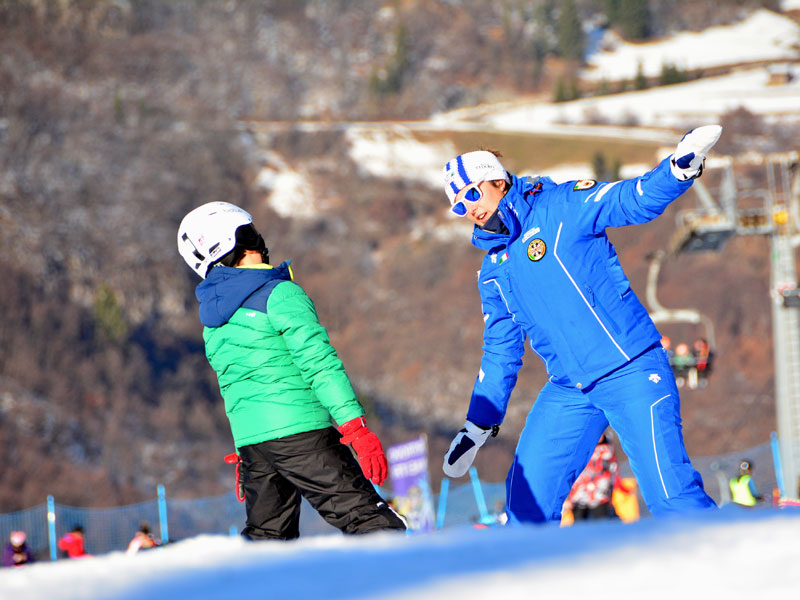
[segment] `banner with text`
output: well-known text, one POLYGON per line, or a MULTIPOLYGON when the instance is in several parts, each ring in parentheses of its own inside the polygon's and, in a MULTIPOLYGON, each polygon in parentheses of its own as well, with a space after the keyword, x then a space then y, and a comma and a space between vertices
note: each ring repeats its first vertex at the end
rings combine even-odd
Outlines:
POLYGON ((427 439, 425 435, 418 438, 399 444, 388 447, 386 452, 389 465, 389 475, 394 496, 393 503, 395 510, 403 516, 407 521, 409 529, 413 531, 431 531, 436 526, 428 476, 428 464, 427 439))

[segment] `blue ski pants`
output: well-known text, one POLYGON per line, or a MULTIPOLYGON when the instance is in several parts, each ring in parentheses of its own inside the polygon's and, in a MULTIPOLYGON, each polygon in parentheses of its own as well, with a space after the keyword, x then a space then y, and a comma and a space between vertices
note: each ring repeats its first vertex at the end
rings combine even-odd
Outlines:
POLYGON ((511 522, 539 522, 560 520, 563 503, 576 479, 586 465, 601 435, 609 425, 614 429, 627 456, 643 497, 651 513, 656 516, 678 511, 714 507, 715 503, 705 492, 700 474, 692 467, 684 446, 680 413, 680 401, 674 377, 665 352, 659 344, 582 390, 568 388, 548 382, 540 392, 529 414, 518 443, 514 459, 506 481, 508 515, 511 522))

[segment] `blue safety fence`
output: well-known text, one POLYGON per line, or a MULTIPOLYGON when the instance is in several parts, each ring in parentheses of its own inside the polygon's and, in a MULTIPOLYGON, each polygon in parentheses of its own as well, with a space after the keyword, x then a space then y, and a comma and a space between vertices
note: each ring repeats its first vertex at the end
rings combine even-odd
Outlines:
MULTIPOLYGON (((11 531, 21 530, 26 532, 28 545, 38 560, 53 560, 61 557, 56 541, 78 525, 84 529, 84 544, 87 552, 94 555, 126 550, 128 544, 142 523, 147 523, 155 537, 164 541, 173 542, 203 534, 238 535, 245 525, 245 505, 237 500, 233 492, 219 496, 191 499, 165 499, 161 503, 157 497, 152 500, 120 507, 102 508, 75 507, 56 503, 50 499, 52 520, 48 520, 48 503, 17 512, 0 515, 0 545, 6 544, 11 531)), ((451 487, 448 494, 444 528, 481 522, 482 513, 476 500, 474 484, 469 483, 451 487)), ((327 523, 303 500, 301 511, 300 531, 302 536, 338 533, 337 529, 327 523)), ((478 483, 482 489, 488 511, 502 506, 504 499, 504 484, 478 483)), ((433 495, 434 506, 438 504, 438 495, 433 495)))
MULTIPOLYGON (((25 510, 0 515, 0 549, 7 543, 10 532, 20 530, 26 532, 28 545, 38 560, 49 560, 61 557, 56 547, 57 540, 78 524, 84 529, 86 551, 91 554, 102 554, 115 551, 125 551, 130 540, 143 522, 148 524, 154 536, 166 542, 173 542, 203 534, 238 535, 245 525, 245 509, 232 492, 218 496, 195 499, 170 499, 159 485, 156 497, 152 500, 122 507, 104 508, 85 508, 62 505, 49 498, 46 503, 25 510)), ((505 484, 481 482, 474 467, 467 481, 456 485, 451 481, 443 478, 438 494, 431 494, 438 528, 445 528, 495 523, 505 508, 505 484)), ((771 443, 767 442, 743 451, 710 457, 693 458, 693 464, 703 476, 708 493, 720 504, 724 504, 728 478, 736 474, 741 457, 757 464, 754 475, 759 491, 768 497, 776 482, 771 443)), ((303 500, 301 512, 300 531, 302 536, 339 533, 327 523, 303 500)), ((631 474, 626 461, 619 466, 623 477, 631 474)), ((385 498, 392 497, 386 490, 378 489, 385 498)))

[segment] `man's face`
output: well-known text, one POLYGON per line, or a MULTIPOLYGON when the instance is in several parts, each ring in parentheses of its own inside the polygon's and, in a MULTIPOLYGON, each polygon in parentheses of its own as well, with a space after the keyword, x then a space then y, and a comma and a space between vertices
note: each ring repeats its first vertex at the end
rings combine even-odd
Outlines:
POLYGON ((486 223, 489 218, 493 215, 505 193, 504 188, 504 182, 500 181, 495 182, 491 181, 484 181, 477 186, 481 193, 478 201, 469 201, 464 198, 465 194, 472 186, 467 186, 458 193, 455 198, 455 202, 463 201, 467 211, 464 216, 473 223, 481 227, 486 223))

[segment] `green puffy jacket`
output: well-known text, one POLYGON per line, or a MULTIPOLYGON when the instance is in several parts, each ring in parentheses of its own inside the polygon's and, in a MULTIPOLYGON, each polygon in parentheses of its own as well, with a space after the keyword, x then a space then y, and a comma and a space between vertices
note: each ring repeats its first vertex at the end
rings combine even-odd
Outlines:
POLYGON ((293 282, 288 262, 276 268, 267 265, 245 268, 214 267, 196 290, 208 361, 216 372, 236 448, 330 426, 332 417, 339 425, 364 414, 347 375, 324 327, 320 324, 314 305, 302 288, 293 282))

